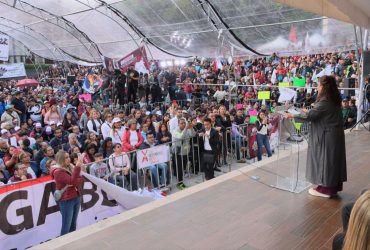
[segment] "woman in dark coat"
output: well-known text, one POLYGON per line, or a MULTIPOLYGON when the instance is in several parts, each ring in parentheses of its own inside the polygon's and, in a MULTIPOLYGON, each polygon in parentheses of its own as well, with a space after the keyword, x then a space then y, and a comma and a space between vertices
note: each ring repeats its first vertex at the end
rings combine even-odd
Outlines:
POLYGON ((318 96, 313 109, 306 111, 304 115, 298 115, 286 114, 284 118, 293 118, 297 121, 307 121, 311 122, 311 126, 308 145, 306 173, 306 179, 317 186, 316 188, 310 188, 309 192, 311 195, 329 198, 336 195, 338 191, 342 191, 343 183, 347 180, 346 159, 345 138, 343 128, 343 122, 341 114, 341 100, 340 93, 336 84, 335 78, 331 76, 324 76, 320 78, 320 83, 318 87, 318 96))

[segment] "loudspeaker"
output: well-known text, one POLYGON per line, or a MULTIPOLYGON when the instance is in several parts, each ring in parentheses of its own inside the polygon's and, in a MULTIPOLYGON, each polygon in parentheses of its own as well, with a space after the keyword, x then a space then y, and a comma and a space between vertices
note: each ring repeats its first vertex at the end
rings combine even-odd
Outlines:
MULTIPOLYGON (((355 78, 345 78, 344 81, 344 88, 355 88, 355 78)), ((348 97, 355 96, 355 90, 344 90, 344 95, 348 97)))
POLYGON ((365 77, 365 80, 370 74, 370 51, 364 51, 363 54, 363 73, 365 77))

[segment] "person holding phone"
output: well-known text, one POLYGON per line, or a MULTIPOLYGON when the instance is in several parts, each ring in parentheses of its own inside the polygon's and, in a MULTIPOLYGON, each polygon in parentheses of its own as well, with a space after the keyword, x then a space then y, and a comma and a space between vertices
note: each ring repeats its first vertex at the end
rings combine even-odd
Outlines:
POLYGON ((262 161, 262 147, 264 146, 269 157, 273 156, 272 155, 268 135, 268 120, 266 115, 265 112, 259 112, 258 114, 256 123, 257 133, 256 137, 258 149, 257 154, 258 161, 262 161))
POLYGON ((61 150, 55 155, 56 164, 51 171, 51 176, 55 181, 57 190, 62 190, 67 186, 60 199, 58 203, 62 216, 62 220, 61 235, 63 235, 76 230, 78 213, 79 213, 81 201, 80 200, 81 193, 80 192, 80 188, 83 180, 80 174, 81 172, 82 160, 80 156, 77 161, 75 167, 71 162, 71 160, 68 153, 62 150, 61 150))

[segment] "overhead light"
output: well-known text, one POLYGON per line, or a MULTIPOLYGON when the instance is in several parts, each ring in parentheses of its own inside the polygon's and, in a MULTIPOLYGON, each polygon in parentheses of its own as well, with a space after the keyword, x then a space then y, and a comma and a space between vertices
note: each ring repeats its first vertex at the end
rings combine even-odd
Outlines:
POLYGON ((167 61, 166 64, 168 67, 173 66, 173 65, 172 61, 167 61))
POLYGON ((167 66, 166 61, 161 61, 160 63, 160 67, 165 68, 167 66))
POLYGON ((181 65, 181 61, 179 60, 175 60, 175 65, 177 66, 181 65))

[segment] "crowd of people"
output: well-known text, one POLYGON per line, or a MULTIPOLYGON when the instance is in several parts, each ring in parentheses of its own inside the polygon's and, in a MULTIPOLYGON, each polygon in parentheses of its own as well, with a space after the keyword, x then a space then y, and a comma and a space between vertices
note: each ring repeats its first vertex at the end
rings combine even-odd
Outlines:
MULTIPOLYGON (((82 67, 72 66, 67 69, 53 67, 39 78, 40 83, 38 87, 18 89, 15 80, 0 81, 0 105, 1 127, 0 150, 0 183, 9 184, 50 174, 52 166, 56 164, 55 155, 61 151, 67 152, 73 165, 80 160, 89 173, 126 188, 134 190, 140 186, 137 167, 132 152, 162 144, 171 143, 173 172, 177 178, 179 190, 186 187, 183 181, 184 172, 189 165, 202 160, 189 156, 195 142, 189 138, 197 138, 198 149, 213 155, 207 160, 213 168, 198 170, 206 172, 206 179, 211 179, 222 164, 226 164, 227 148, 234 144, 237 148, 236 161, 243 164, 246 158, 239 152, 245 150, 241 142, 249 140, 240 126, 253 123, 257 129, 258 160, 262 160, 263 148, 269 157, 272 153, 268 143, 269 118, 278 104, 279 93, 278 82, 292 82, 294 77, 305 78, 307 88, 298 88, 296 96, 293 101, 296 105, 308 106, 315 102, 317 81, 315 75, 326 69, 330 69, 330 74, 334 75, 338 86, 343 86, 345 77, 357 80, 357 62, 353 51, 339 54, 323 54, 306 56, 280 57, 273 55, 269 57, 250 60, 236 59, 231 65, 222 60, 218 63, 209 60, 196 58, 184 65, 161 68, 158 62, 152 61, 149 73, 137 72, 132 65, 125 73, 118 70, 110 72, 100 67, 82 67), (83 86, 86 74, 98 74, 102 82, 89 102, 80 97, 86 92, 83 86), (270 100, 258 100, 258 90, 271 90, 270 100), (250 118, 251 109, 258 113, 256 120, 250 118), (226 139, 227 130, 232 134, 232 139, 226 139), (69 76, 60 78, 67 70, 69 76)), ((163 187, 169 183, 169 163, 164 163, 148 168, 154 187, 163 187)), ((343 92, 343 119, 346 129, 355 123, 357 114, 355 99, 343 92)))

